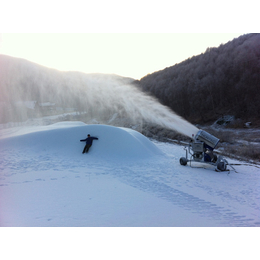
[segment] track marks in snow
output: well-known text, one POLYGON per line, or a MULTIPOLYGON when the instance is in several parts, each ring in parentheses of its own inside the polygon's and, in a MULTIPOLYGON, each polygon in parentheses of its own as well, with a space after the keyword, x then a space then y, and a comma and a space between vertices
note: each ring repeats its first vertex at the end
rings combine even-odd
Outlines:
MULTIPOLYGON (((180 172, 177 166, 173 169, 171 164, 166 159, 165 162, 157 163, 152 162, 144 164, 128 165, 119 164, 115 165, 90 163, 84 170, 72 167, 66 169, 62 167, 46 171, 40 171, 40 167, 34 172, 15 174, 20 178, 15 178, 16 182, 11 182, 14 176, 0 177, 2 178, 0 186, 17 185, 22 183, 30 185, 34 182, 59 182, 58 185, 62 185, 61 181, 64 179, 70 180, 74 179, 80 182, 90 182, 98 175, 109 175, 125 184, 142 191, 152 194, 157 197, 167 201, 178 207, 186 210, 192 213, 196 216, 215 220, 221 226, 259 226, 259 222, 245 214, 240 214, 231 206, 234 202, 239 203, 243 203, 241 197, 234 197, 227 191, 220 190, 208 181, 204 183, 199 180, 198 173, 180 172), (211 197, 218 197, 220 203, 212 201, 211 197), (203 196, 200 196, 198 190, 203 191, 203 196), (223 203, 222 200, 229 201, 229 204, 223 203), (205 194, 210 196, 208 200, 205 194), (168 162, 169 166, 165 166, 168 162)), ((207 170, 203 170, 207 175, 214 174, 207 170)), ((187 168, 179 168, 181 170, 187 168)))
MULTIPOLYGON (((253 219, 249 218, 245 215, 241 215, 237 213, 233 212, 231 208, 227 208, 211 202, 187 192, 182 191, 181 188, 186 188, 181 183, 175 185, 174 181, 178 173, 173 177, 170 167, 168 172, 157 170, 161 167, 152 167, 151 174, 146 174, 146 170, 140 171, 137 166, 135 171, 129 168, 119 169, 114 169, 113 171, 115 176, 125 183, 135 188, 142 190, 142 191, 151 193, 158 197, 168 201, 174 205, 197 214, 200 216, 207 217, 210 219, 214 219, 222 225, 225 226, 257 226, 257 221, 255 224, 253 219)), ((184 183, 190 183, 190 187, 195 188, 191 181, 188 180, 184 183)), ((217 196, 221 197, 226 195, 219 193, 217 196)))
MULTIPOLYGON (((72 180, 78 183, 83 182, 91 182, 96 175, 104 175, 108 174, 112 177, 119 180, 123 183, 142 191, 150 193, 157 197, 167 201, 180 208, 187 210, 187 212, 195 213, 195 216, 201 216, 211 219, 215 219, 219 226, 259 226, 260 224, 257 217, 251 218, 247 211, 253 209, 259 212, 259 205, 256 200, 259 199, 257 185, 250 187, 248 185, 254 185, 252 180, 243 186, 236 186, 243 181, 244 175, 237 181, 238 175, 215 173, 212 169, 193 168, 180 166, 178 153, 167 158, 158 162, 149 160, 131 164, 126 164, 121 162, 111 164, 108 162, 103 164, 98 160, 89 160, 91 157, 84 155, 75 156, 75 158, 65 157, 51 152, 30 154, 30 158, 26 158, 26 150, 20 151, 13 149, 8 151, 8 157, 4 153, 0 154, 0 170, 2 174, 0 177, 0 187, 4 189, 6 186, 23 184, 30 185, 36 183, 40 185, 45 185, 51 183, 58 185, 62 185, 62 180, 72 180), (242 204, 245 209, 244 211, 238 210, 242 204), (232 182, 236 188, 231 187, 232 182), (256 198, 253 202, 250 198, 256 198), (242 188, 239 192, 236 189, 242 188)), ((171 153, 172 147, 169 145, 167 153, 171 153)), ((54 221, 55 217, 50 216, 49 221, 54 221)))

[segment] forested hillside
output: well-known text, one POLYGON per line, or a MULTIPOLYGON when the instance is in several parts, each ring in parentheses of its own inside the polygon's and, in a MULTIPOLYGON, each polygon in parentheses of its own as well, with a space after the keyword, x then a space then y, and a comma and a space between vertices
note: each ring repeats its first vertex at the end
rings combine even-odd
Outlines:
POLYGON ((202 54, 190 58, 180 63, 144 77, 139 81, 139 86, 142 90, 150 93, 159 99, 161 103, 169 107, 192 123, 206 123, 214 121, 223 115, 232 115, 243 120, 259 120, 260 112, 260 34, 246 34, 227 43, 216 48, 209 48, 202 54))
MULTIPOLYGON (((113 116, 115 112, 124 117, 122 110, 127 109, 122 104, 128 102, 126 98, 129 94, 123 86, 135 83, 139 89, 156 97, 163 104, 167 106, 193 124, 205 124, 210 123, 224 115, 231 115, 244 122, 251 121, 260 124, 260 34, 246 34, 216 48, 209 48, 202 54, 190 58, 180 63, 143 77, 140 81, 134 81, 134 79, 111 75, 98 74, 92 75, 79 72, 64 72, 44 67, 25 60, 4 55, 0 55, 0 123, 12 121, 23 121, 35 115, 35 109, 18 106, 19 102, 30 101, 39 104, 46 103, 55 104, 55 108, 64 112, 69 111, 87 112, 90 117, 97 114, 105 114, 112 107, 109 117, 113 116)), ((137 112, 132 111, 132 115, 137 112)))

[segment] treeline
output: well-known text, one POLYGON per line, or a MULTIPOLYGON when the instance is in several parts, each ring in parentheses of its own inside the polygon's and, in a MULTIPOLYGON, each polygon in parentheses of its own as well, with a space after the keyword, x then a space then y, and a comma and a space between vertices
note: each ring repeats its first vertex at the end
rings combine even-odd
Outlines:
POLYGON ((146 76, 140 80, 137 84, 143 91, 148 92, 159 99, 161 103, 167 106, 188 120, 193 123, 206 123, 211 122, 219 118, 220 116, 229 114, 241 119, 246 120, 259 119, 260 113, 260 34, 246 34, 227 43, 216 48, 209 48, 202 54, 193 57, 173 66, 146 76))

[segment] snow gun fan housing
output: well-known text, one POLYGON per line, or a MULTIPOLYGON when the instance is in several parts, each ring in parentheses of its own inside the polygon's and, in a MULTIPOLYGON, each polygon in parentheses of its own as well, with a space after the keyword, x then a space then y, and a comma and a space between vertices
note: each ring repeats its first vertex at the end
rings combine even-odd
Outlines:
POLYGON ((215 149, 215 148, 219 142, 220 140, 217 138, 206 132, 202 130, 199 130, 194 139, 195 139, 195 141, 203 143, 203 141, 205 145, 209 147, 209 149, 215 149))
POLYGON ((181 157, 180 160, 180 164, 183 165, 187 165, 188 162, 192 162, 192 161, 211 164, 215 166, 217 171, 225 171, 227 167, 228 163, 222 156, 218 156, 215 154, 213 152, 220 140, 212 135, 203 130, 199 130, 192 141, 189 143, 185 143, 186 145, 186 157, 181 157), (188 159, 188 154, 190 155, 190 159, 188 159))

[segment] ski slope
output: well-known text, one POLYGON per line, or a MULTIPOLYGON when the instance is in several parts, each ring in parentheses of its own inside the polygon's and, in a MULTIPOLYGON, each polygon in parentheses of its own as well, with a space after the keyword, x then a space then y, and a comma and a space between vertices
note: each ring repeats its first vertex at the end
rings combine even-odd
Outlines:
MULTIPOLYGON (((236 171, 224 172, 216 172, 213 166, 200 164, 189 166, 181 166, 178 159, 186 154, 182 147, 168 143, 162 143, 150 140, 134 130, 103 125, 87 125, 81 122, 64 122, 46 126, 39 126, 4 129, 0 134, 0 226, 15 227, 221 227, 260 226, 260 198, 259 194, 260 186, 260 169, 245 162, 239 166, 235 166, 236 171), (88 134, 98 137, 93 143, 88 154, 81 154, 85 144, 79 141, 86 138, 88 134)), ((227 158, 230 164, 239 162, 227 158)))

